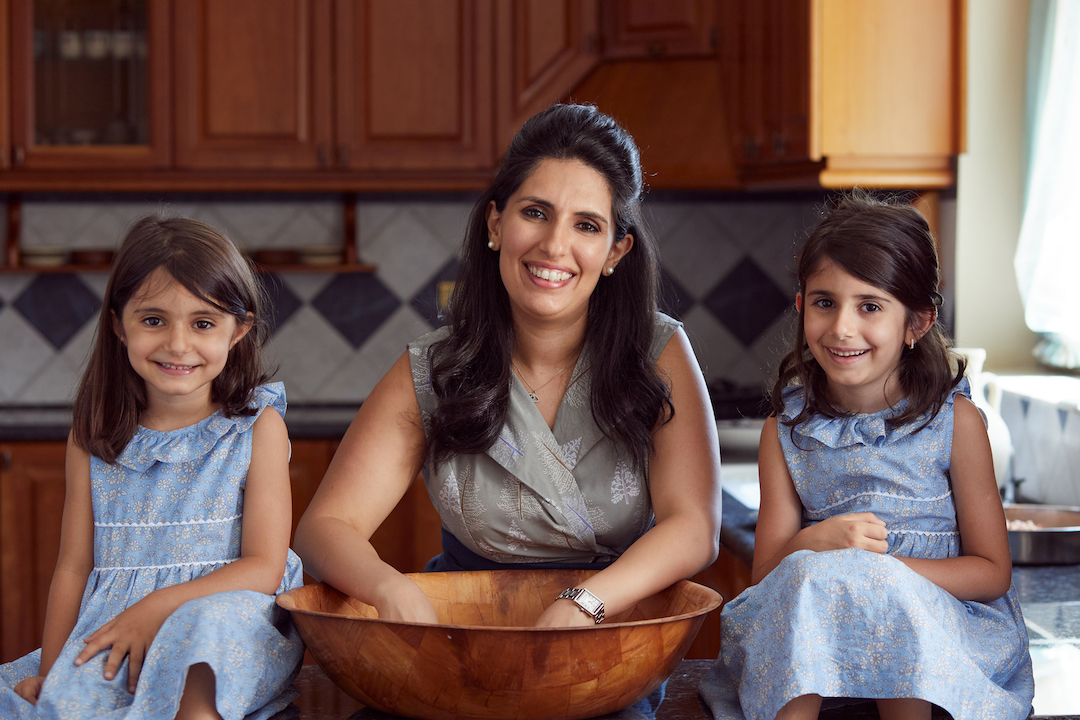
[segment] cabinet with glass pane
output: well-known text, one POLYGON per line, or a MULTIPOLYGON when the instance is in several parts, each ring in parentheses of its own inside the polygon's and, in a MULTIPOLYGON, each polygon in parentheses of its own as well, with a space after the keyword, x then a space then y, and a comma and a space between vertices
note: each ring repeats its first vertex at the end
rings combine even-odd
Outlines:
POLYGON ((169 53, 167 0, 10 0, 9 29, 11 48, 10 98, 11 167, 32 169, 71 168, 161 168, 169 164, 169 53))

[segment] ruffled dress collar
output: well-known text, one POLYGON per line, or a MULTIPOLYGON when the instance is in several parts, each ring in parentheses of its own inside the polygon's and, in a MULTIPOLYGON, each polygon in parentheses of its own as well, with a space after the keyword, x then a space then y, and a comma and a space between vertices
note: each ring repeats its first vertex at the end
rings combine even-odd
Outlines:
POLYGON ((258 411, 252 415, 237 415, 227 418, 221 408, 196 424, 170 431, 158 431, 140 426, 133 437, 116 460, 117 464, 135 471, 145 471, 157 462, 176 463, 199 459, 211 451, 221 438, 232 432, 243 432, 249 430, 266 407, 272 407, 284 417, 286 406, 286 397, 283 383, 277 382, 256 387, 250 406, 258 411))
MULTIPOLYGON (((862 445, 867 446, 884 446, 904 438, 923 427, 929 417, 929 412, 917 420, 898 426, 891 425, 886 421, 901 414, 907 405, 906 397, 894 406, 878 412, 857 414, 832 418, 816 415, 794 428, 795 435, 815 440, 833 449, 862 445)), ((783 390, 784 410, 781 414, 781 420, 789 421, 800 413, 805 403, 805 397, 802 386, 791 386, 783 390)), ((942 408, 930 423, 931 427, 945 415, 958 393, 970 398, 970 383, 965 376, 949 393, 942 408)))

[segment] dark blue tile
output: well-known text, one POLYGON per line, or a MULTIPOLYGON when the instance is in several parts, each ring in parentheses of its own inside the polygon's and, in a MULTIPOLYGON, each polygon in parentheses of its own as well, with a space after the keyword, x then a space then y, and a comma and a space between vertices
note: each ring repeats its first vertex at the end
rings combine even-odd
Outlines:
POLYGON ((359 348, 402 303, 373 273, 344 273, 337 276, 310 304, 323 315, 332 326, 339 331, 354 348, 359 348))
POLYGON ((73 273, 39 274, 16 299, 13 305, 37 331, 41 333, 58 351, 80 330, 85 323, 96 316, 101 306, 99 298, 73 273))
POLYGON ((419 314, 426 318, 431 327, 438 327, 446 323, 444 315, 445 304, 458 274, 459 264, 458 259, 452 258, 438 272, 434 274, 412 299, 410 304, 419 314))
POLYGON ((299 309, 302 304, 301 300, 293 293, 276 273, 270 272, 259 273, 258 277, 269 301, 269 317, 270 333, 274 334, 281 325, 299 309))
POLYGON ((793 298, 777 286, 748 256, 743 260, 709 292, 702 302, 735 337, 745 346, 749 346, 793 304, 793 298))
POLYGON ((693 305, 696 299, 672 276, 661 266, 660 296, 659 300, 660 310, 670 316, 681 320, 693 305))

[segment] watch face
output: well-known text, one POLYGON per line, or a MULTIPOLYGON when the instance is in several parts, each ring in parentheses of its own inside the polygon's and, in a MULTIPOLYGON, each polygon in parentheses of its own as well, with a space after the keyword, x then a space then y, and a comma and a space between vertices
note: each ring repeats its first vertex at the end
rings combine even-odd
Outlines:
POLYGON ((576 601, 579 605, 590 613, 595 615, 603 604, 597 597, 587 590, 583 589, 577 596, 576 601))

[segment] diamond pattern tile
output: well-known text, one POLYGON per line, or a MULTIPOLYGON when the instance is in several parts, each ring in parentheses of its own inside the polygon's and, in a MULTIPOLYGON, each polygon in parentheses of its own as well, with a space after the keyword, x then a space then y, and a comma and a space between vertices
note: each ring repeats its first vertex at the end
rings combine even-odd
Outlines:
POLYGON ((360 347, 371 334, 401 305, 401 301, 372 273, 346 273, 338 275, 313 301, 312 306, 355 348, 360 347))
POLYGON ((91 318, 97 313, 102 302, 77 276, 59 273, 38 275, 16 300, 14 305, 28 322, 58 350, 91 318))
POLYGON ((446 323, 442 314, 458 273, 459 263, 454 259, 449 261, 437 272, 431 278, 412 299, 410 303, 413 309, 428 321, 432 327, 438 327, 446 323))
POLYGON ((258 278, 269 299, 269 303, 271 310, 269 321, 271 335, 301 307, 301 301, 275 272, 259 273, 258 278))
POLYGON ((692 295, 669 273, 661 267, 660 295, 659 302, 661 311, 677 319, 681 320, 693 305, 695 301, 692 295))
POLYGON ((744 258, 735 267, 703 300, 703 304, 714 313, 724 326, 745 346, 751 345, 791 303, 788 297, 750 258, 744 258))

